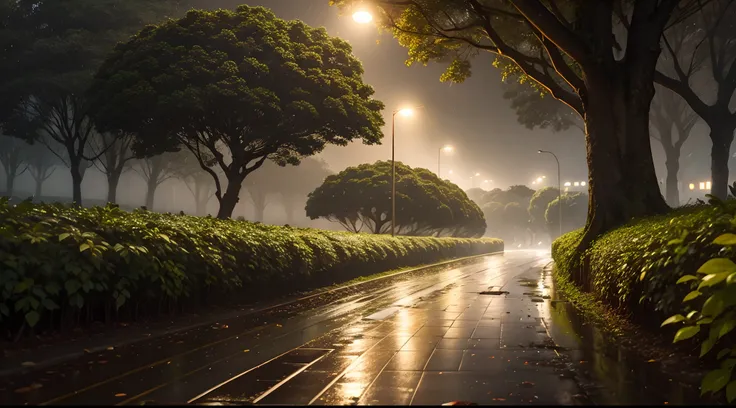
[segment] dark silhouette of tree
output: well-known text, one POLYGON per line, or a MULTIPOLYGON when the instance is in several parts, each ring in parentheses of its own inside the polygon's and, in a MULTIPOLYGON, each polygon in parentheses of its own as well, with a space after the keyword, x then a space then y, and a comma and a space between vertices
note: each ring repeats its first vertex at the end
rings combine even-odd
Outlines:
POLYGON ((63 164, 57 153, 50 151, 48 147, 37 141, 28 147, 27 163, 29 172, 34 180, 35 184, 34 197, 37 199, 42 197, 42 191, 44 182, 52 176, 58 166, 63 164))
MULTIPOLYGON (((448 181, 439 179, 436 175, 428 170, 419 168, 414 169, 401 163, 396 162, 396 227, 397 233, 404 235, 424 235, 472 237, 482 235, 487 228, 480 208, 458 187, 448 181)), ((378 234, 390 232, 391 220, 391 161, 379 161, 373 164, 364 164, 348 168, 337 174, 327 177, 322 185, 310 194, 306 207, 307 216, 312 219, 323 218, 339 223, 349 231, 358 232, 365 230, 378 234)))
MULTIPOLYGON (((562 195, 562 218, 563 216, 562 226, 563 234, 583 227, 586 221, 588 198, 585 194, 578 192, 566 193, 562 195)), ((556 239, 559 233, 559 201, 556 197, 548 206, 546 210, 545 215, 550 236, 556 239)))
POLYGON ((584 133, 582 118, 573 110, 562 102, 556 99, 544 90, 527 83, 513 82, 508 80, 503 82, 505 90, 503 94, 504 99, 509 100, 517 116, 517 121, 529 129, 550 129, 557 133, 575 127, 584 133))
POLYGON ((736 30, 736 4, 731 0, 714 0, 707 2, 704 8, 687 20, 685 24, 676 25, 665 33, 663 40, 667 64, 656 72, 656 81, 675 92, 685 99, 690 107, 710 128, 710 136, 712 143, 711 156, 712 194, 722 199, 726 199, 729 173, 728 163, 731 147, 736 129, 736 113, 730 109, 730 104, 736 92, 736 42, 733 37, 736 30))
POLYGON ((3 55, 0 59, 0 121, 7 134, 31 140, 45 133, 41 140, 53 152, 57 152, 56 143, 64 148, 59 156, 69 168, 73 185, 73 201, 80 206, 82 200, 81 185, 84 173, 91 162, 97 160, 102 153, 92 154, 89 148, 90 141, 97 136, 89 112, 91 105, 84 95, 100 62, 115 44, 149 22, 164 16, 170 1, 125 0, 84 0, 50 1, 19 0, 14 2, 4 2, 2 8, 11 16, 2 24, 3 49, 3 55))
POLYGON ((112 133, 101 133, 91 144, 93 151, 97 152, 98 160, 94 162, 96 166, 106 177, 108 184, 108 189, 107 202, 112 203, 117 203, 117 189, 120 178, 124 172, 130 169, 131 161, 136 158, 132 149, 132 144, 134 139, 133 135, 120 132, 112 133))
POLYGON ((97 122, 104 129, 119 129, 140 135, 137 147, 140 151, 154 152, 180 145, 191 151, 213 178, 220 207, 218 218, 229 218, 237 202, 243 180, 269 159, 281 164, 298 164, 300 158, 318 153, 328 144, 344 145, 358 138, 369 144, 380 142, 383 104, 372 98, 373 89, 362 82, 362 64, 352 55, 350 44, 329 36, 325 30, 312 28, 299 21, 283 21, 265 8, 241 6, 235 11, 220 10, 211 12, 192 10, 182 19, 169 21, 144 29, 130 40, 118 46, 99 71, 90 94, 95 101, 97 122), (218 174, 203 163, 202 154, 212 155, 227 182, 224 188, 218 174))
POLYGON ((546 217, 546 211, 549 204, 553 201, 558 198, 560 192, 557 188, 551 187, 544 187, 544 188, 537 190, 531 198, 528 208, 530 227, 535 234, 544 232, 548 232, 546 217))
MULTIPOLYGON (((202 169, 197 158, 191 154, 183 154, 181 158, 182 161, 180 166, 176 166, 176 177, 180 179, 191 193, 195 201, 195 215, 202 216, 206 214, 207 205, 214 196, 215 188, 212 178, 208 172, 202 169)), ((215 166, 214 159, 210 158, 204 161, 210 168, 215 166)), ((217 168, 213 168, 212 171, 217 171, 217 168)))
POLYGON ((178 152, 168 152, 158 155, 148 157, 138 161, 138 165, 134 168, 146 183, 147 187, 146 194, 145 205, 149 210, 153 210, 155 194, 158 187, 166 181, 179 175, 186 164, 187 157, 190 153, 186 151, 180 151, 178 152))
POLYGON ((505 205, 498 202, 490 201, 492 202, 486 202, 482 207, 482 211, 487 225, 486 236, 490 236, 499 238, 503 238, 506 234, 505 233, 506 224, 505 222, 504 209, 505 205))
POLYGON ((20 139, 0 134, 0 165, 2 165, 6 178, 5 194, 9 197, 13 197, 15 179, 27 170, 28 166, 27 162, 28 144, 20 139))

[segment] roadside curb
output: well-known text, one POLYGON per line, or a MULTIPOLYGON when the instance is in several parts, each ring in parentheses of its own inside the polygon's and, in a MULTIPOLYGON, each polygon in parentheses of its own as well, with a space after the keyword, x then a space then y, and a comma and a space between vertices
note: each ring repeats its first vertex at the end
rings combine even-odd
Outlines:
MULTIPOLYGON (((357 287, 385 279, 423 270, 439 267, 483 257, 501 254, 505 251, 498 251, 488 253, 452 259, 431 264, 419 266, 347 285, 338 285, 334 287, 329 286, 324 289, 317 289, 307 295, 289 298, 282 302, 261 307, 257 309, 243 310, 235 310, 228 313, 222 313, 185 326, 164 328, 149 331, 140 330, 124 339, 110 339, 106 342, 102 339, 93 342, 98 344, 85 347, 82 340, 76 345, 81 351, 69 352, 37 362, 33 360, 33 365, 27 366, 23 365, 25 361, 32 360, 24 353, 18 357, 4 358, 4 361, 15 360, 13 367, 0 369, 0 378, 37 371, 42 369, 87 355, 104 351, 111 347, 124 347, 135 343, 157 339, 175 333, 184 332, 225 320, 243 317, 292 304, 330 293, 357 287)), ((249 305, 240 305, 244 308, 249 305)))

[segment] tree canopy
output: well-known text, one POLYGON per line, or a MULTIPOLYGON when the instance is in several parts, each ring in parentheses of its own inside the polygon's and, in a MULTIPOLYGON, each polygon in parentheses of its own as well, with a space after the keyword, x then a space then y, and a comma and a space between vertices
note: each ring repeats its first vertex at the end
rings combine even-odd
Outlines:
MULTIPOLYGON (((481 210, 458 186, 446 180, 439 179, 434 173, 422 168, 412 168, 397 161, 396 166, 396 229, 399 234, 410 235, 429 235, 467 237, 481 236, 486 231, 486 224, 481 210)), ((372 164, 364 164, 346 169, 325 179, 324 183, 309 195, 306 207, 307 216, 313 219, 322 218, 341 223, 348 231, 359 232, 365 230, 374 233, 386 233, 390 231, 391 219, 391 161, 379 161, 372 164)))
POLYGON ((362 81, 363 68, 346 41, 329 36, 324 28, 312 28, 300 21, 284 21, 263 7, 239 6, 236 11, 221 10, 213 11, 191 10, 185 17, 145 28, 126 43, 119 44, 98 72, 90 94, 96 105, 95 116, 102 130, 119 129, 140 135, 136 148, 140 151, 160 151, 182 145, 199 157, 205 152, 213 156, 228 182, 224 193, 219 175, 203 166, 215 180, 217 197, 220 202, 219 218, 229 217, 238 200, 239 192, 244 178, 269 159, 281 164, 297 164, 301 158, 319 152, 328 144, 345 145, 356 138, 370 144, 380 142, 383 104, 372 98, 374 90, 362 81))
MULTIPOLYGON (((584 226, 588 210, 588 198, 585 194, 578 192, 566 193, 561 196, 562 202, 562 230, 563 234, 580 228, 584 226)), ((559 199, 555 198, 547 207, 545 214, 545 218, 549 229, 550 236, 555 237, 559 234, 559 199)))
POLYGON ((553 201, 558 198, 560 192, 557 188, 551 187, 544 187, 544 188, 537 190, 532 197, 529 204, 528 211, 530 219, 530 225, 535 232, 547 231, 546 212, 549 204, 553 201))

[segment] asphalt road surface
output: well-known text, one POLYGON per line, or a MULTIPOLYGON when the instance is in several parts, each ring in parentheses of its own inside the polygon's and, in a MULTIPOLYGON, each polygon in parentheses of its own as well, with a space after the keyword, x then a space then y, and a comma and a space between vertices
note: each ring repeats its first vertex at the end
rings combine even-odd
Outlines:
POLYGON ((549 336, 551 302, 548 295, 551 276, 542 268, 550 262, 548 251, 512 251, 477 258, 458 267, 439 268, 432 271, 384 279, 344 292, 336 292, 147 341, 90 354, 60 365, 14 376, 0 385, 1 404, 44 404, 53 405, 116 404, 123 405, 162 404, 365 405, 439 405, 453 401, 467 401, 482 404, 585 404, 579 386, 569 373, 570 359, 549 336))

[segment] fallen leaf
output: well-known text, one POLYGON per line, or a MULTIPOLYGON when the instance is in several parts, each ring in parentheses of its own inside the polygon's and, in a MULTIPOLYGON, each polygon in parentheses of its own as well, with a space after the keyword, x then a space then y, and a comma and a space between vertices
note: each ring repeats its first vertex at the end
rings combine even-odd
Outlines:
POLYGON ((82 350, 86 353, 90 353, 92 352, 88 349, 87 349, 82 350))
POLYGON ((276 327, 282 327, 282 325, 280 324, 276 324, 276 327))
POLYGON ((25 366, 33 366, 37 365, 33 362, 29 361, 25 362, 24 362, 20 365, 25 366))
POLYGON ((244 349, 243 352, 246 353, 251 351, 248 349, 244 349))
POLYGON ((646 362, 651 363, 656 362, 656 360, 655 359, 651 359, 646 362))
POLYGON ((225 329, 229 328, 229 325, 222 325, 221 328, 225 329))
POLYGON ((113 396, 118 397, 124 397, 128 395, 125 393, 118 393, 113 396))
POLYGON ((109 346, 111 347, 107 347, 106 350, 110 351, 115 349, 113 348, 115 347, 109 346))

